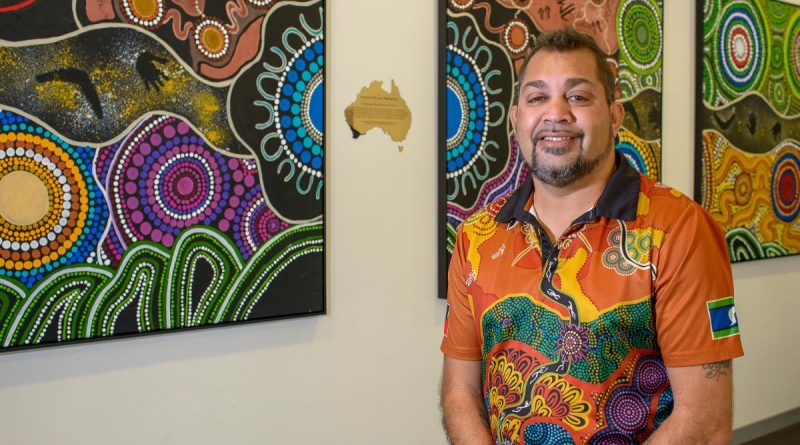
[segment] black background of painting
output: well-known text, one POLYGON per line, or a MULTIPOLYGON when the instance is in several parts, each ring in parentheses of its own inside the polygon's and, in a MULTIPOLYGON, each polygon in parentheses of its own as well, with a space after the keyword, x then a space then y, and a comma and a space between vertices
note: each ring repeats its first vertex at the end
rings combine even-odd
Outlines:
MULTIPOLYGON (((264 120, 264 108, 255 105, 254 98, 262 100, 256 86, 259 77, 264 71, 262 64, 266 61, 275 66, 280 66, 281 60, 268 46, 268 41, 265 40, 261 55, 243 71, 235 84, 231 86, 230 96, 231 104, 237 103, 229 107, 230 118, 239 136, 255 153, 260 153, 260 144, 266 132, 256 129, 256 125, 264 120)), ((315 194, 316 184, 310 193, 303 195, 293 189, 298 175, 299 168, 287 183, 285 179, 287 169, 277 170, 284 158, 274 162, 268 162, 258 155, 260 173, 268 199, 274 208, 285 218, 291 220, 311 220, 324 213, 324 190, 321 199, 316 199, 315 194)), ((318 14, 314 11, 305 14, 310 26, 316 28, 325 24, 318 22, 318 14)), ((291 8, 284 7, 271 13, 270 22, 276 20, 280 23, 280 13, 288 14, 291 8)), ((277 139, 272 139, 271 144, 279 143, 277 139)), ((327 44, 323 49, 327 58, 327 44)), ((323 74, 323 88, 327 88, 323 74)), ((323 140, 323 154, 326 145, 323 140)), ((325 113, 323 104, 323 123, 325 113)), ((323 163, 323 173, 325 168, 323 163)))
MULTIPOLYGON (((73 19, 71 0, 52 0, 48 1, 40 0, 28 6, 16 11, 0 13, 3 24, 0 28, 0 39, 15 42, 25 40, 45 38, 59 36, 78 29, 77 25, 73 19)), ((17 1, 0 1, 0 8, 7 5, 21 2, 17 1)))

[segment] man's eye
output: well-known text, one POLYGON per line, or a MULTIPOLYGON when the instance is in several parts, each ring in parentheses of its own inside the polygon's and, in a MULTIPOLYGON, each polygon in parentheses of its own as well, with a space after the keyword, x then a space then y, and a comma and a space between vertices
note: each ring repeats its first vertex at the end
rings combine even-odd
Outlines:
POLYGON ((579 95, 571 95, 570 97, 569 95, 569 100, 573 102, 584 102, 587 100, 588 100, 585 96, 579 95))
POLYGON ((539 103, 543 102, 546 98, 545 96, 530 96, 527 101, 530 103, 539 103))

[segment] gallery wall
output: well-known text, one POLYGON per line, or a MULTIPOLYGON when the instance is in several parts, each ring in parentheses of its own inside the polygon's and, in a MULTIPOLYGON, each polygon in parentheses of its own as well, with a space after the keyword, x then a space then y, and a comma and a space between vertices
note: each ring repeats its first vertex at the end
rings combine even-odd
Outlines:
MULTIPOLYGON (((438 349, 445 303, 437 299, 436 119, 436 5, 429 0, 328 0, 327 67, 327 315, 0 354, 0 442, 11 444, 104 444, 108 443, 209 444, 223 443, 444 444, 437 406, 437 389, 441 356, 438 349), (378 129, 354 140, 342 112, 372 80, 395 81, 412 112, 412 125, 402 150, 378 129)), ((800 313, 800 256, 737 264, 733 268, 745 356, 735 362, 735 425, 740 428, 800 406, 800 388, 795 383, 800 357, 794 347, 800 334, 794 315, 800 313)), ((664 153, 664 181, 689 194, 693 189, 694 3, 669 1, 665 3, 664 153)))

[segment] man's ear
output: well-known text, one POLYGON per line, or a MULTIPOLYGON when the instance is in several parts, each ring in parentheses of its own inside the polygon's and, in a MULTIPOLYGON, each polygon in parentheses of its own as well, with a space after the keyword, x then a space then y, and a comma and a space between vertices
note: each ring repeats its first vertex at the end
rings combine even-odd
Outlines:
POLYGON ((614 134, 616 135, 621 127, 624 117, 625 112, 622 104, 618 101, 614 101, 610 106, 611 119, 612 129, 614 134))

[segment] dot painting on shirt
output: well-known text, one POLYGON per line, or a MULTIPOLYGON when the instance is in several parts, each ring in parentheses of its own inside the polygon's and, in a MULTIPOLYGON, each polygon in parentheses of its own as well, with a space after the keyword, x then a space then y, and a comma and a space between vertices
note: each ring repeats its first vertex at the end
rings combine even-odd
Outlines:
POLYGON ((479 361, 483 396, 491 432, 497 443, 513 444, 608 443, 642 443, 672 412, 674 401, 666 367, 692 366, 726 360, 742 354, 738 323, 732 295, 733 285, 723 235, 708 214, 683 194, 635 172, 629 164, 620 161, 594 209, 581 216, 553 243, 530 210, 535 204, 532 181, 526 181, 521 189, 502 197, 467 219, 459 230, 449 273, 447 328, 441 348, 447 358, 479 361))

